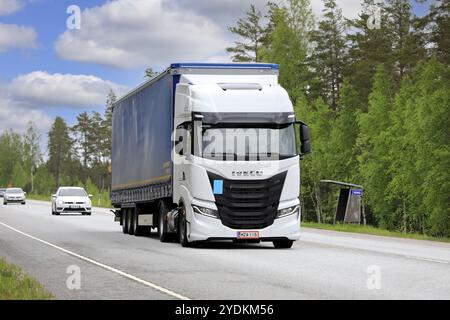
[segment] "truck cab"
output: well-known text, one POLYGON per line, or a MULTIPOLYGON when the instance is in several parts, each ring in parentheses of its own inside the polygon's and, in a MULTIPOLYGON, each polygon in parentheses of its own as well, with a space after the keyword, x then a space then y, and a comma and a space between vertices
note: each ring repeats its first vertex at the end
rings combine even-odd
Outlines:
MULTIPOLYGON (((161 193, 159 198, 165 198, 164 203, 158 205, 150 221, 158 227, 161 241, 166 241, 176 233, 183 246, 189 246, 199 241, 231 240, 237 242, 249 242, 272 241, 277 248, 289 248, 300 235, 300 157, 310 152, 308 127, 296 119, 293 106, 286 91, 278 83, 278 66, 274 64, 225 64, 173 63, 166 73, 171 80, 172 100, 171 125, 172 129, 170 162, 165 162, 165 172, 170 179, 170 191, 161 193), (300 125, 300 137, 296 133, 296 125, 300 125), (300 138, 302 151, 296 150, 300 138)), ((139 219, 145 221, 144 216, 152 209, 147 209, 139 219)))

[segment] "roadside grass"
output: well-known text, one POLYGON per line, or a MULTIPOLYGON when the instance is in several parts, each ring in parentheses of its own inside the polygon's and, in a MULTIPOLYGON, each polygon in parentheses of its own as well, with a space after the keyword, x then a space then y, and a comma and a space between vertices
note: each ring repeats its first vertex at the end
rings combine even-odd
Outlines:
POLYGON ((2 259, 0 257, 0 300, 47 300, 55 298, 51 294, 47 292, 39 282, 23 273, 18 267, 7 263, 2 259))
MULTIPOLYGON (((91 199, 92 201, 92 206, 94 207, 98 207, 102 208, 113 209, 112 208, 108 195, 108 199, 104 198, 106 197, 101 197, 101 200, 99 204, 98 199, 99 198, 94 195, 95 196, 91 199)), ((51 196, 49 195, 42 195, 31 193, 32 194, 27 194, 27 199, 33 200, 37 200, 51 202, 51 196)))
POLYGON ((371 226, 365 226, 354 224, 335 224, 337 225, 319 223, 309 222, 302 222, 302 226, 308 228, 320 229, 327 230, 345 232, 367 234, 372 235, 392 237, 412 239, 421 240, 425 240, 443 242, 450 242, 450 238, 442 238, 434 237, 426 235, 414 233, 405 233, 378 228, 371 226))

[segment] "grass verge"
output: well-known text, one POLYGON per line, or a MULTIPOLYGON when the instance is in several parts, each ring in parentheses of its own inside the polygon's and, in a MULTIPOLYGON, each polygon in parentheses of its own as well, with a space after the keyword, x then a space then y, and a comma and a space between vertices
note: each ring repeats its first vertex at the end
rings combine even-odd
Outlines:
POLYGON ((0 300, 48 300, 53 298, 51 294, 46 291, 39 282, 23 273, 18 267, 7 263, 2 259, 0 257, 0 300))
POLYGON ((391 231, 370 226, 366 226, 351 224, 335 224, 337 225, 309 222, 302 222, 302 226, 308 228, 320 229, 327 230, 345 232, 366 234, 391 237, 403 238, 421 240, 425 240, 443 242, 450 242, 450 238, 440 238, 414 233, 404 233, 395 231, 391 231))

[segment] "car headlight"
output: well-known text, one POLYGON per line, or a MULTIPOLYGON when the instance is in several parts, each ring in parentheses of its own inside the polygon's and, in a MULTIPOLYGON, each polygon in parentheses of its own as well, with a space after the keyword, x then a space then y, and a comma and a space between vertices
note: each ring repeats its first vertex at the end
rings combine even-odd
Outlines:
POLYGON ((90 207, 91 205, 91 200, 87 200, 86 202, 85 200, 85 204, 90 207))
POLYGON ((299 209, 299 205, 294 206, 283 209, 279 210, 278 209, 277 218, 280 218, 288 216, 293 214, 298 213, 299 209))
POLYGON ((57 200, 57 205, 62 206, 64 203, 65 202, 61 200, 57 200))
POLYGON ((216 210, 203 207, 194 205, 193 206, 192 205, 194 212, 202 215, 217 219, 219 218, 218 211, 216 210))

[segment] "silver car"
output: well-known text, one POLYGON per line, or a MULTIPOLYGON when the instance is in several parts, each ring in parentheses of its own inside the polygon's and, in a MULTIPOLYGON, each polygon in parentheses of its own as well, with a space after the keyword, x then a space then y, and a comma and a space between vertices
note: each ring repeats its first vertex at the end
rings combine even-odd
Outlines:
POLYGON ((92 204, 90 199, 93 195, 88 195, 86 191, 82 188, 78 187, 60 187, 56 193, 57 194, 52 195, 52 215, 59 215, 62 213, 81 213, 84 215, 91 215, 91 208, 92 204))
POLYGON ((20 203, 23 205, 27 204, 26 203, 26 192, 25 192, 20 188, 7 188, 4 194, 3 199, 3 204, 6 205, 10 203, 20 203))

